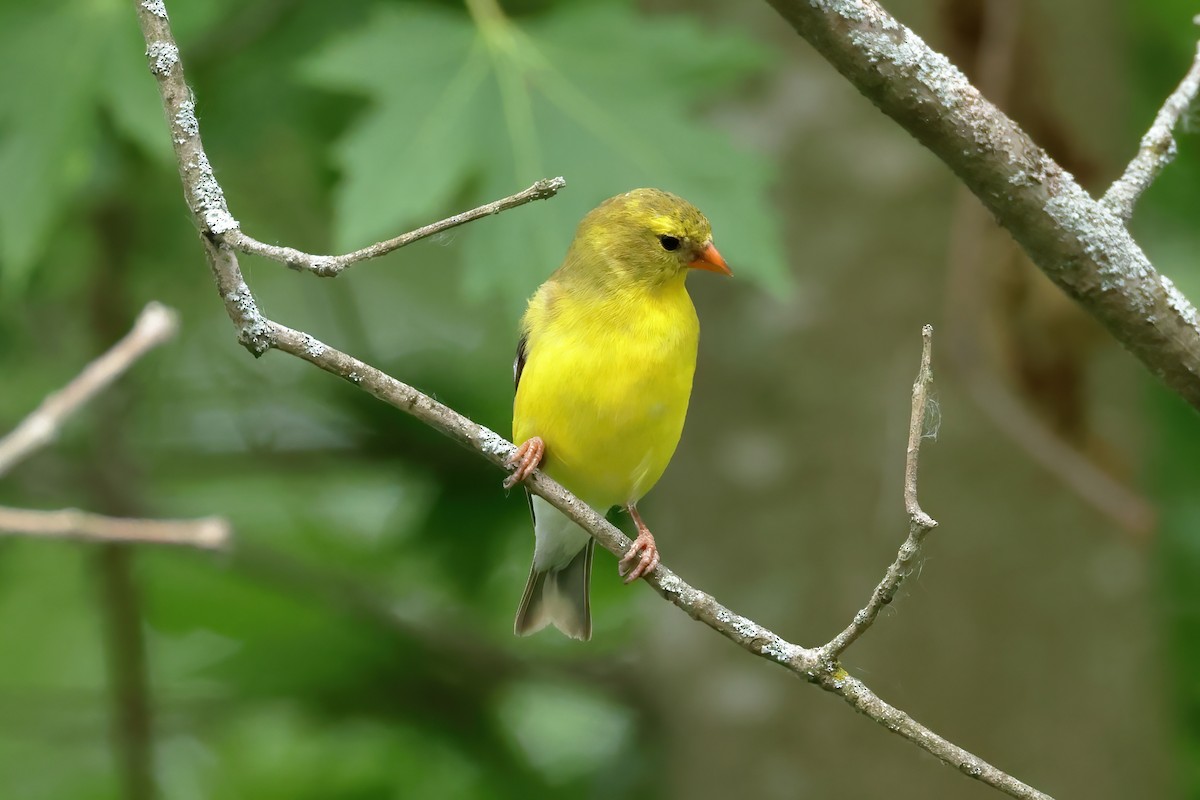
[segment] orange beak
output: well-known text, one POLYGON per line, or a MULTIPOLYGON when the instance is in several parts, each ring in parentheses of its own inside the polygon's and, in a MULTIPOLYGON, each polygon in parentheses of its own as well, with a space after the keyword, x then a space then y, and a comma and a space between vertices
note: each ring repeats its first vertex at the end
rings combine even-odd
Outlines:
POLYGON ((728 276, 732 276, 732 272, 711 241, 707 243, 697 259, 689 263, 689 267, 723 274, 728 276))

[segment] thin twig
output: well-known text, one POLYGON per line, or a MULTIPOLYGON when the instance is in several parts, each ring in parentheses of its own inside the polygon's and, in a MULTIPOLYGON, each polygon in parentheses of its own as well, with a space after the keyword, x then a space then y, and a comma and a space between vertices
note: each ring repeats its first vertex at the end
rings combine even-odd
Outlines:
POLYGON ((910 565, 919 555, 925 537, 938 523, 920 509, 917 493, 920 444, 924 435, 927 398, 932 379, 931 360, 932 325, 924 325, 922 332, 923 345, 920 367, 913 386, 909 434, 906 455, 904 487, 904 505, 909 518, 909 532, 895 559, 874 591, 867 605, 856 614, 851 624, 821 649, 827 658, 835 660, 872 625, 883 607, 891 603, 902 582, 910 572, 910 565))
MULTIPOLYGON (((874 695, 862 682, 850 676, 835 659, 830 657, 827 648, 806 648, 786 640, 751 619, 735 613, 708 594, 691 586, 662 564, 644 579, 664 598, 751 653, 782 666, 807 681, 837 695, 865 715, 971 777, 1014 797, 1030 800, 1049 800, 1045 795, 935 733, 874 695)), ((503 469, 515 446, 488 428, 475 424, 448 407, 379 370, 304 333, 267 320, 272 347, 305 360, 349 382, 386 403, 409 414, 503 469)), ((601 546, 619 558, 625 555, 632 542, 602 516, 543 473, 536 471, 524 483, 530 490, 548 501, 592 535, 601 546)), ((931 528, 936 524, 915 506, 916 521, 931 528)))
MULTIPOLYGON (((1176 156, 1177 148, 1173 133, 1174 128, 1200 92, 1200 44, 1198 44, 1192 65, 1181 82, 1164 103, 1147 133, 1143 136, 1138 153, 1126 168, 1122 176, 1109 187, 1101 202, 1122 219, 1127 220, 1132 216, 1135 204, 1141 195, 1176 156)), ((1200 16, 1194 21, 1200 25, 1200 16)))
MULTIPOLYGON (((203 157, 191 98, 177 57, 178 53, 161 0, 142 0, 136 7, 168 120, 173 120, 185 109, 192 128, 173 127, 185 194, 200 228, 209 265, 239 338, 255 355, 272 348, 291 354, 344 379, 385 402, 413 416, 501 468, 516 448, 497 433, 474 423, 448 407, 375 368, 310 336, 263 317, 243 277, 233 247, 207 224, 208 207, 192 200, 200 196, 224 198, 211 171, 189 170, 185 158, 203 157), (175 53, 168 65, 156 64, 154 52, 175 53)), ((966 774, 1012 796, 1032 800, 1047 800, 1047 796, 946 740, 881 700, 819 648, 806 648, 787 641, 752 620, 732 612, 709 595, 687 584, 662 564, 644 579, 664 598, 750 652, 782 666, 802 678, 841 697, 855 709, 966 774)), ((524 484, 580 525, 606 549, 621 558, 632 542, 602 516, 538 470, 524 484)))
POLYGON ((922 355, 918 374, 913 386, 909 436, 907 444, 904 489, 904 498, 906 511, 914 523, 919 523, 927 529, 935 528, 937 524, 920 509, 917 494, 917 481, 920 444, 925 432, 925 419, 928 389, 932 381, 931 358, 931 344, 933 329, 931 325, 927 324, 922 327, 922 355))
POLYGON ((86 366, 83 371, 62 389, 47 396, 37 408, 0 441, 0 477, 28 455, 52 442, 66 419, 114 381, 148 351, 173 337, 178 327, 177 315, 173 310, 156 302, 151 302, 142 310, 130 332, 106 352, 86 366))
POLYGON ((184 520, 164 520, 112 517, 81 511, 76 509, 46 510, 20 509, 0 506, 0 537, 15 535, 100 542, 186 546, 209 550, 221 549, 227 545, 231 535, 231 527, 228 521, 218 516, 184 520))
POLYGON ((419 228, 386 241, 379 242, 350 253, 334 256, 308 254, 290 247, 265 244, 254 239, 239 230, 234 230, 224 235, 225 241, 241 252, 260 256, 280 262, 293 269, 311 272, 322 277, 334 277, 355 263, 381 256, 425 238, 484 217, 500 213, 534 201, 552 197, 567 184, 563 176, 539 180, 523 191, 419 228))

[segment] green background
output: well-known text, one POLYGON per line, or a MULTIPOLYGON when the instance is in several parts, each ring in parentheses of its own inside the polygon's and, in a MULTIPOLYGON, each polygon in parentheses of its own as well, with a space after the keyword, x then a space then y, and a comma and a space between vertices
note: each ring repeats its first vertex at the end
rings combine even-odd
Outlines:
MULTIPOLYGON (((885 699, 1015 776, 1059 797, 1200 797, 1200 419, 1111 342, 1088 354, 1087 413, 1115 468, 1158 512, 1155 531, 1135 536, 1082 502, 986 418, 949 361, 947 255, 957 199, 950 173, 841 79, 764 4, 579 2, 476 3, 176 0, 168 5, 209 156, 243 230, 261 240, 323 253, 351 249, 563 174, 562 194, 432 238, 328 281, 247 256, 242 266, 265 314, 370 362, 497 431, 508 432, 514 331, 524 300, 557 264, 579 217, 607 195, 645 184, 679 192, 706 211, 735 280, 696 274, 690 282, 704 330, 692 412, 674 465, 642 506, 670 566, 735 609, 805 645, 828 640, 864 602, 903 537, 903 439, 922 323, 934 322, 939 433, 923 455, 922 504, 940 522, 919 569, 846 663, 885 699)), ((640 587, 623 587, 607 554, 596 557, 594 641, 584 646, 549 633, 517 641, 509 632, 533 545, 523 498, 500 489, 500 472, 349 385, 276 352, 256 361, 236 344, 186 209, 131 1, 83 0, 0 3, 0 432, 9 428, 122 334, 150 299, 178 309, 183 330, 70 422, 58 441, 0 480, 0 504, 154 517, 227 516, 237 539, 228 553, 0 540, 0 796, 26 799, 138 797, 131 773, 160 798, 825 797, 986 797, 995 795, 767 663, 749 657, 640 587), (150 724, 148 757, 122 768, 131 717, 150 724), (128 683, 131 664, 144 667, 145 715, 128 683)), ((1042 2, 1025 3, 1022 60, 1037 64, 1040 101, 1095 164, 1094 193, 1114 179, 1195 50, 1194 8, 1184 3, 1042 2)), ((1184 122, 1179 157, 1138 206, 1132 230, 1154 263, 1194 300, 1200 296, 1200 150, 1195 113, 1184 122)), ((936 48, 946 39, 939 8, 907 0, 888 7, 936 48)))

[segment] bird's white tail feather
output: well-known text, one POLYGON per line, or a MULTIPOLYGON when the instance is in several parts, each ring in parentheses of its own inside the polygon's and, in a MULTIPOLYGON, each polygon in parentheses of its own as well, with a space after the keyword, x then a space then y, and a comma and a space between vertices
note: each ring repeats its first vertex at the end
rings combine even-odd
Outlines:
POLYGON ((542 572, 562 570, 569 564, 591 539, 590 535, 540 496, 533 496, 531 504, 535 530, 535 550, 533 562, 534 568, 542 572))
POLYGON ((534 558, 526 588, 513 627, 517 635, 530 635, 552 624, 566 635, 576 639, 587 640, 591 635, 590 604, 590 579, 594 540, 573 522, 539 497, 533 497, 531 505, 534 516, 536 541, 534 558))

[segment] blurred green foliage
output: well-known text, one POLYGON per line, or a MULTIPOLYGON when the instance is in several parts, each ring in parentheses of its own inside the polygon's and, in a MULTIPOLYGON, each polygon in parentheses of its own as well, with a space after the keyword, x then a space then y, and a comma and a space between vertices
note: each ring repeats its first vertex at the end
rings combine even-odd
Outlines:
MULTIPOLYGON (((255 364, 233 341, 181 198, 168 131, 128 0, 76 0, 35 6, 10 0, 0 4, 0 425, 5 430, 122 333, 144 301, 158 299, 181 310, 184 332, 73 421, 59 442, 0 483, 0 503, 154 516, 226 515, 236 527, 237 547, 225 555, 139 551, 134 568, 152 687, 155 785, 169 798, 295 798, 648 796, 640 715, 606 659, 632 616, 630 595, 606 569, 597 576, 598 636, 578 669, 579 651, 551 635, 514 643, 509 630, 532 547, 524 502, 498 491, 499 474, 402 416, 304 366, 273 355, 255 364)), ((771 59, 764 47, 732 31, 713 33, 683 15, 648 15, 619 0, 514 6, 511 19, 483 3, 219 1, 167 3, 211 159, 242 226, 258 237, 321 252, 355 247, 563 174, 569 187, 557 197, 419 244, 331 283, 248 258, 242 265, 265 311, 390 370, 500 431, 508 429, 513 331, 523 300, 557 264, 581 214, 605 196, 642 184, 673 189, 740 227, 717 225, 719 240, 741 275, 778 288, 786 284, 777 218, 765 197, 770 166, 706 122, 701 112, 762 71, 771 59)), ((107 798, 122 795, 106 679, 102 566, 90 548, 7 541, 0 549, 0 650, 20 656, 0 659, 0 795, 25 798, 107 798)))
MULTIPOLYGON (((153 695, 156 783, 163 798, 661 797, 652 767, 662 749, 618 650, 636 621, 634 598, 604 566, 595 574, 596 638, 584 652, 552 635, 514 642, 508 631, 532 547, 523 501, 498 492, 498 473, 430 431, 306 365, 271 354, 256 364, 235 344, 184 207, 159 104, 129 0, 0 1, 0 430, 6 430, 125 330, 142 303, 156 298, 182 311, 182 336, 148 358, 67 428, 61 440, 0 482, 0 503, 167 517, 223 513, 236 525, 238 546, 225 555, 139 550, 134 566, 153 695)), ((554 268, 581 214, 607 195, 642 184, 675 190, 704 208, 738 277, 787 289, 779 219, 766 195, 776 166, 733 143, 704 112, 755 82, 775 57, 760 41, 680 15, 649 14, 622 0, 512 2, 503 18, 487 3, 287 0, 168 2, 210 156, 235 214, 252 235, 321 253, 347 249, 521 189, 537 178, 563 174, 569 185, 560 196, 458 229, 326 282, 250 258, 242 264, 265 312, 384 368, 500 432, 509 428, 512 334, 523 298, 554 268)), ((122 796, 106 681, 105 628, 94 549, 56 543, 3 541, 0 552, 0 795, 80 800, 122 796)), ((1147 415, 1160 447, 1149 480, 1161 503, 1160 588, 1186 794, 1200 795, 1200 493, 1196 492, 1200 429, 1195 413, 1155 387, 1147 415)), ((1193 198, 1200 173, 1198 137, 1182 136, 1179 157, 1139 206, 1134 230, 1154 261, 1192 298, 1200 297, 1193 198)), ((1162 1, 1130 12, 1137 55, 1127 139, 1135 142, 1182 71, 1195 41, 1185 0, 1162 1)))
POLYGON ((139 54, 145 47, 136 28, 129 25, 129 5, 118 0, 85 3, 81 0, 44 7, 11 2, 0 9, 0 73, 10 78, 0 82, 0 185, 6 187, 0 198, 0 285, 11 290, 25 283, 68 206, 103 166, 98 161, 103 126, 111 127, 124 140, 165 165, 171 155, 169 139, 165 138, 161 106, 145 89, 145 65, 139 54))
MULTIPOLYGON (((1151 406, 1157 435, 1148 485, 1153 486, 1162 514, 1158 539, 1159 593, 1166 661, 1173 682, 1171 715, 1179 730, 1178 745, 1179 785, 1185 797, 1200 797, 1200 578, 1200 442, 1200 417, 1177 398, 1154 385, 1151 406)), ((1200 182, 1200 109, 1195 105, 1181 120, 1176 161, 1162 174, 1142 201, 1134 220, 1134 231, 1154 262, 1195 303, 1200 296, 1200 256, 1197 252, 1196 188, 1200 182)), ((1166 0, 1140 8, 1132 18, 1137 59, 1137 119, 1152 119, 1158 108, 1154 96, 1164 97, 1178 84, 1188 60, 1196 51, 1196 29, 1177 24, 1195 13, 1195 5, 1181 0, 1166 0)))

